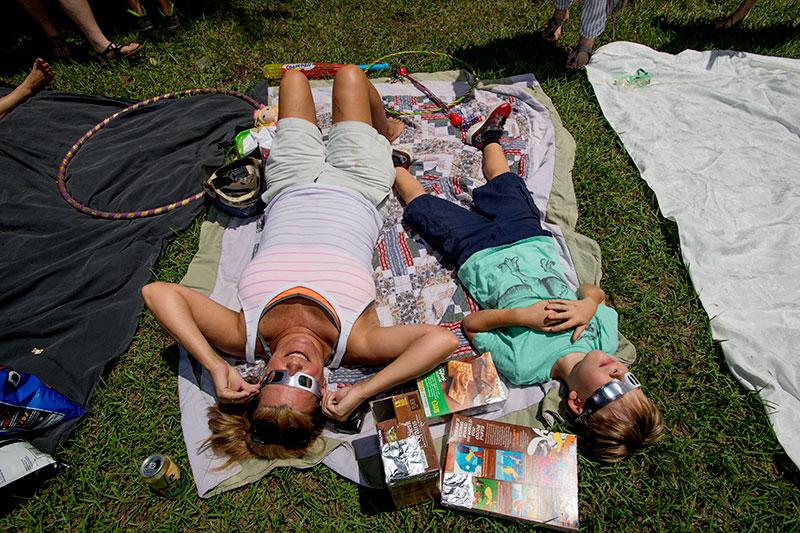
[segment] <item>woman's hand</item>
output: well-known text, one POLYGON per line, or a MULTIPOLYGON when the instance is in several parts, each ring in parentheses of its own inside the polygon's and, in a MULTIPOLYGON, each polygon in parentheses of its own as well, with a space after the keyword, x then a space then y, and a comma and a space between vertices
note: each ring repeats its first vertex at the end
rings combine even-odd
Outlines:
POLYGON ((224 403, 245 403, 259 393, 259 384, 251 384, 246 382, 235 368, 224 362, 224 366, 220 365, 219 369, 211 373, 218 401, 224 403))
POLYGON ((572 338, 573 342, 577 341, 590 322, 597 310, 598 304, 591 298, 585 298, 578 300, 551 300, 544 302, 549 324, 558 323, 541 329, 546 332, 560 332, 575 328, 572 338))
POLYGON ((348 386, 340 387, 334 392, 324 391, 321 405, 324 415, 332 419, 339 421, 346 421, 350 416, 367 398, 362 396, 360 384, 355 384, 348 386))

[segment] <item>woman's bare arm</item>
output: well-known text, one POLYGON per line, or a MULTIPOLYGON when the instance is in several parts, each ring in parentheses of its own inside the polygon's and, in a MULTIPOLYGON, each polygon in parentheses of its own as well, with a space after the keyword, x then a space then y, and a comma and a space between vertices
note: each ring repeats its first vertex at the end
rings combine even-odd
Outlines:
POLYGON ((246 339, 243 319, 241 315, 213 301, 200 293, 178 284, 155 282, 143 287, 142 294, 146 304, 162 327, 196 359, 212 375, 219 400, 228 402, 245 400, 257 392, 257 385, 251 385, 238 378, 238 373, 223 359, 218 355, 212 345, 227 353, 243 356, 246 339))

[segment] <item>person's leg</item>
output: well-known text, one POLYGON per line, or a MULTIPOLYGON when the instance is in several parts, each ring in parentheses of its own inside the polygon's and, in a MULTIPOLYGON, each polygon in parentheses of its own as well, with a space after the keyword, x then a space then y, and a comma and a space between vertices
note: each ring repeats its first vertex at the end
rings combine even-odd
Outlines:
POLYGON ((0 99, 0 119, 2 119, 15 108, 36 94, 51 82, 54 76, 53 72, 48 63, 41 58, 37 58, 34 63, 30 73, 23 82, 10 93, 0 99))
POLYGON ((754 6, 756 0, 743 0, 737 9, 729 15, 715 22, 715 29, 720 30, 729 29, 737 25, 744 19, 754 6))
POLYGON ((475 211, 487 219, 493 221, 494 231, 491 242, 493 246, 508 244, 537 235, 549 235, 541 226, 540 214, 523 179, 510 171, 507 159, 500 143, 504 125, 512 108, 507 102, 493 109, 484 121, 477 125, 474 134, 471 127, 467 141, 479 140, 478 146, 483 152, 482 168, 488 183, 473 190, 473 204, 475 211))
POLYGON ((139 0, 127 0, 127 4, 128 4, 130 10, 140 15, 144 15, 145 13, 144 9, 143 9, 139 0))
POLYGON ((334 78, 332 102, 332 115, 333 125, 329 132, 325 169, 317 182, 348 188, 362 195, 375 206, 381 205, 390 192, 395 176, 390 141, 392 133, 378 94, 361 69, 351 64, 340 69, 334 78))
POLYGON ((546 40, 556 42, 561 36, 563 32, 562 26, 569 19, 569 8, 573 0, 554 0, 554 12, 542 32, 542 37, 546 40))
MULTIPOLYGON (((99 27, 88 3, 87 0, 58 0, 62 8, 70 18, 79 28, 96 53, 103 53, 112 44, 99 27)), ((141 48, 141 44, 137 43, 129 43, 121 47, 119 52, 122 57, 127 56, 136 52, 141 48)), ((105 59, 118 59, 114 55, 105 59)))
POLYGON ((16 0, 18 5, 34 20, 48 38, 57 38, 61 36, 59 32, 50 18, 44 5, 41 0, 16 0))
POLYGON ((502 174, 510 172, 510 170, 506 156, 499 142, 492 142, 484 146, 483 151, 483 156, 482 167, 485 178, 489 181, 502 174))
MULTIPOLYGON (((610 7, 607 0, 585 0, 581 13, 580 20, 580 39, 578 43, 570 53, 565 66, 569 69, 576 69, 583 68, 590 61, 594 44, 596 38, 602 34, 605 28, 610 7)), ((617 4, 617 0, 613 0, 611 10, 617 4)))
POLYGON ((289 71, 283 75, 280 86, 277 129, 265 167, 266 192, 261 196, 264 202, 269 203, 278 192, 289 186, 313 182, 322 172, 325 161, 325 147, 323 143, 322 135, 317 126, 315 105, 308 80, 305 75, 297 71, 289 71))
POLYGON ((406 207, 404 211, 403 222, 414 229, 421 237, 449 263, 460 266, 474 253, 482 249, 493 245, 492 225, 491 221, 480 215, 444 199, 427 194, 421 184, 404 167, 396 167, 394 187, 406 207))
POLYGON ((408 170, 402 167, 395 167, 396 176, 395 177, 394 187, 398 195, 404 204, 408 205, 415 199, 420 196, 426 194, 424 188, 408 170))
POLYGON ((278 116, 279 121, 286 118, 299 118, 307 121, 311 123, 315 126, 317 125, 316 113, 316 109, 311 90, 307 77, 299 71, 286 71, 281 79, 279 95, 278 116))
POLYGON ((361 69, 354 65, 347 65, 339 70, 334 77, 333 92, 333 108, 332 119, 333 123, 348 121, 359 121, 370 125, 391 143, 399 136, 403 128, 403 123, 396 119, 388 119, 380 95, 361 69))

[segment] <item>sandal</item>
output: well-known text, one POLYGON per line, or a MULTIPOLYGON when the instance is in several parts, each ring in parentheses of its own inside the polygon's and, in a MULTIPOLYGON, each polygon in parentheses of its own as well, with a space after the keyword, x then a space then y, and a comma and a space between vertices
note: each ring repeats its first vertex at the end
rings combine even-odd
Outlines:
POLYGON ((105 65, 111 62, 130 57, 138 53, 144 46, 143 44, 137 43, 128 43, 124 45, 120 45, 112 41, 103 51, 97 54, 98 61, 101 65, 105 65), (136 44, 136 47, 132 50, 128 52, 123 52, 123 47, 136 44))
POLYGON ((584 44, 580 43, 576 47, 571 50, 568 56, 566 64, 566 69, 572 69, 583 68, 590 62, 593 52, 592 48, 584 44), (582 65, 578 68, 578 55, 581 53, 585 53, 587 56, 587 61, 582 65))
POLYGON ((56 60, 66 59, 72 55, 72 48, 66 40, 61 36, 59 35, 54 37, 49 37, 47 40, 50 51, 50 55, 51 59, 56 60))
POLYGON ((554 16, 549 19, 549 20, 545 27, 541 32, 542 38, 548 41, 553 42, 557 41, 560 35, 556 36, 556 34, 562 27, 566 20, 565 18, 561 18, 554 16))

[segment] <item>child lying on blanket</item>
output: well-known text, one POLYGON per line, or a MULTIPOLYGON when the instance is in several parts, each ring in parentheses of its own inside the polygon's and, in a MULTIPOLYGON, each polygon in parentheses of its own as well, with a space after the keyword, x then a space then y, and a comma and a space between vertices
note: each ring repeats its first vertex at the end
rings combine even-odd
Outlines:
POLYGON ((142 290, 146 303, 162 326, 211 373, 219 402, 238 405, 218 405, 210 408, 211 446, 217 452, 231 457, 229 463, 250 457, 283 458, 301 456, 320 434, 325 416, 344 421, 364 400, 432 369, 457 348, 457 339, 449 330, 433 325, 380 326, 374 306, 375 290, 371 262, 382 219, 375 207, 386 199, 395 178, 390 142, 402 132, 402 122, 387 120, 379 95, 360 69, 350 65, 337 72, 333 85, 332 126, 327 147, 316 123, 316 111, 309 84, 302 72, 287 71, 281 81, 278 126, 266 167, 265 227, 257 253, 240 276, 238 294, 243 311, 235 312, 190 289, 175 284, 153 283, 142 290), (367 380, 329 394, 325 388, 324 367, 335 368, 344 363, 386 367, 367 380), (212 347, 254 361, 257 354, 268 354, 267 372, 260 384, 248 384, 212 347))
POLYGON ((648 446, 657 439, 663 427, 661 414, 626 367, 608 355, 617 350, 617 313, 604 305, 605 294, 598 286, 582 284, 576 296, 567 283, 550 233, 542 229, 539 213, 523 180, 510 172, 505 155, 499 143, 505 121, 511 111, 511 105, 505 102, 493 110, 486 120, 470 129, 465 142, 483 151, 483 170, 488 183, 473 191, 474 213, 446 200, 429 195, 406 168, 397 168, 395 188, 406 205, 403 221, 412 227, 448 261, 459 267, 458 277, 483 310, 468 315, 463 322, 465 333, 479 351, 490 351, 499 372, 515 384, 523 385, 546 382, 553 378, 563 381, 569 390, 567 404, 590 452, 602 461, 617 462, 640 447, 648 446))

